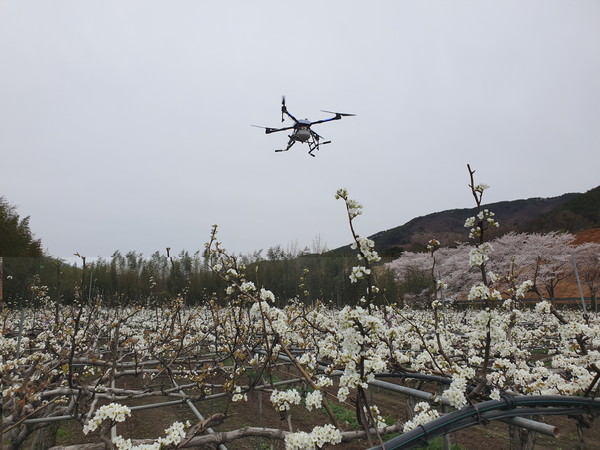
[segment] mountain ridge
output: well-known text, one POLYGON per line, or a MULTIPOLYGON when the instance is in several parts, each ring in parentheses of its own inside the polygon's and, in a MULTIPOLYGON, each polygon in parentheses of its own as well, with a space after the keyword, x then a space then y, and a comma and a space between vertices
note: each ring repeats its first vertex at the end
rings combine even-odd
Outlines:
MULTIPOLYGON (((500 228, 489 232, 490 238, 512 231, 519 232, 535 232, 566 231, 574 233, 589 228, 600 227, 600 186, 583 193, 566 193, 559 196, 546 198, 538 197, 491 203, 481 206, 495 213, 495 217, 500 224, 500 228)), ((443 245, 447 246, 466 241, 468 232, 464 227, 465 219, 476 214, 477 208, 462 208, 441 211, 414 218, 402 225, 375 233, 368 237, 375 242, 375 248, 382 257, 397 257, 404 251, 424 251, 429 240, 435 238, 443 245)), ((332 255, 351 253, 350 245, 346 245, 330 251, 332 255)))

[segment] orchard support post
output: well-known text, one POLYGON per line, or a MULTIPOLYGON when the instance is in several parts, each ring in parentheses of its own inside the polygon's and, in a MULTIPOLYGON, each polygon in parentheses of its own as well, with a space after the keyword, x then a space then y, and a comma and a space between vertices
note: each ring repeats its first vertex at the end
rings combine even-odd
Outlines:
POLYGON ((573 254, 572 257, 572 261, 578 287, 580 294, 581 303, 584 316, 587 316, 587 311, 584 298, 580 280, 577 267, 577 263, 575 254, 573 254))

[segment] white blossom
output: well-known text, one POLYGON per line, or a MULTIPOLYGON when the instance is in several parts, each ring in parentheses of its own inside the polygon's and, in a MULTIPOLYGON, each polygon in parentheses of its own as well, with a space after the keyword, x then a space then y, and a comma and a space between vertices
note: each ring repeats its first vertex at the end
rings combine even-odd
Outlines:
POLYGON ((419 425, 424 424, 439 417, 439 413, 435 410, 432 410, 427 402, 420 402, 415 405, 414 412, 415 410, 415 416, 404 424, 403 431, 407 432, 415 428, 419 425))
POLYGON ((313 408, 315 409, 319 409, 322 405, 322 401, 323 399, 321 391, 315 390, 315 391, 308 393, 306 397, 306 407, 310 412, 313 408))
POLYGON ((127 417, 131 415, 131 411, 129 407, 116 403, 110 403, 109 405, 105 405, 98 408, 91 420, 87 422, 83 429, 84 434, 87 434, 96 430, 104 420, 109 420, 113 422, 121 422, 125 421, 127 417))
POLYGON ((289 389, 291 390, 282 391, 274 390, 271 395, 270 399, 273 404, 277 410, 281 411, 285 411, 290 410, 291 406, 295 405, 299 405, 301 402, 301 397, 299 393, 296 389, 289 389))

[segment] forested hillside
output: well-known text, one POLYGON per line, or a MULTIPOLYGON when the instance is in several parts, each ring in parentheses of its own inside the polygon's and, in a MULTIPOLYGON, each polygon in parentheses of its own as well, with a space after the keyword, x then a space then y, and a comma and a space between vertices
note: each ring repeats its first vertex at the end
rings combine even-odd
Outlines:
POLYGON ((539 232, 546 232, 558 230, 572 232, 577 232, 586 229, 600 227, 600 186, 590 190, 583 194, 573 197, 560 206, 533 219, 524 231, 539 232))
MULTIPOLYGON (((29 228, 29 218, 20 218, 15 207, 2 198, 0 202, 0 256, 4 256, 4 300, 14 301, 33 298, 32 286, 46 285, 52 298, 70 302, 75 299, 77 285, 89 295, 100 295, 108 302, 163 302, 175 296, 181 296, 191 303, 201 303, 210 298, 224 300, 223 282, 211 273, 208 263, 200 252, 190 253, 184 250, 174 257, 158 251, 149 256, 133 251, 122 253, 118 250, 107 260, 88 262, 85 273, 49 255, 43 255, 41 241, 35 239, 29 228)), ((355 257, 349 246, 323 253, 311 254, 309 250, 293 254, 284 251, 280 245, 268 250, 263 258, 259 250, 251 256, 239 255, 239 263, 247 266, 250 280, 260 286, 267 284, 279 299, 299 298, 307 302, 322 300, 340 303, 352 294, 354 287, 346 282, 355 257)), ((520 232, 577 231, 599 226, 600 186, 583 194, 571 193, 551 198, 536 198, 495 203, 484 206, 494 212, 501 226, 491 238, 511 231, 520 232)), ((475 210, 466 208, 443 211, 416 218, 401 226, 372 235, 376 250, 388 261, 407 251, 423 251, 430 239, 435 238, 444 246, 466 241, 465 219, 474 214, 475 210)), ((392 275, 381 273, 380 280, 383 289, 394 297, 396 288, 392 275)))
MULTIPOLYGON (((500 202, 484 205, 484 207, 494 212, 501 226, 496 232, 496 236, 512 231, 519 232, 538 232, 565 231, 573 233, 589 228, 600 227, 600 186, 585 193, 569 193, 549 198, 534 198, 500 202)), ((376 250, 383 256, 397 257, 404 251, 424 251, 428 241, 434 237, 444 245, 453 245, 466 240, 464 225, 465 218, 471 216, 477 211, 473 208, 452 209, 415 218, 403 225, 373 234, 369 238, 375 241, 376 250)), ((341 254, 350 253, 349 245, 331 251, 331 254, 341 254)))

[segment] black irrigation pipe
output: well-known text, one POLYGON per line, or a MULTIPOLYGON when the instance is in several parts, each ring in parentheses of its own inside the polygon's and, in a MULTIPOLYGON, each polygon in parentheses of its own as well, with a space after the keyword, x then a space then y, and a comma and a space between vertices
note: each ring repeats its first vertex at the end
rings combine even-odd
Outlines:
MULTIPOLYGON (((423 400, 431 402, 439 402, 443 405, 451 406, 449 401, 444 399, 440 399, 437 395, 426 391, 422 391, 376 379, 368 383, 372 386, 378 387, 423 400)), ((534 421, 526 418, 517 416, 499 420, 508 424, 520 427, 532 431, 534 431, 555 437, 557 433, 557 428, 551 425, 534 421)))
MULTIPOLYGON (((376 379, 369 383, 369 385, 399 393, 426 401, 436 401, 437 395, 431 393, 376 379)), ((498 420, 529 430, 538 432, 555 437, 557 433, 557 428, 548 424, 537 422, 533 420, 517 416, 498 420)), ((340 370, 334 370, 327 373, 331 376, 340 376, 344 372, 340 370)), ((287 361, 292 361, 285 355, 279 354, 278 358, 287 361)), ((450 405, 449 401, 441 399, 442 404, 450 405)), ((323 371, 327 371, 327 367, 321 366, 317 367, 323 371)), ((265 351, 259 351, 265 354, 265 351)))
POLYGON ((594 410, 600 413, 600 399, 586 397, 541 395, 537 396, 506 396, 499 400, 490 400, 475 405, 471 405, 450 413, 426 423, 387 442, 382 446, 374 447, 370 450, 391 450, 412 448, 426 444, 430 439, 465 428, 494 420, 525 415, 550 414, 568 415, 585 413, 594 410))

